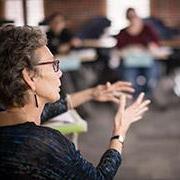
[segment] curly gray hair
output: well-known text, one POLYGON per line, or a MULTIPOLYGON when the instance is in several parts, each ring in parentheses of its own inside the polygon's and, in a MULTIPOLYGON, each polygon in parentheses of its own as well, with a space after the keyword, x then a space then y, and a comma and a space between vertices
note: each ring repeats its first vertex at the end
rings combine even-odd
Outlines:
POLYGON ((8 25, 0 28, 0 102, 5 108, 12 107, 20 107, 24 106, 25 102, 25 94, 29 87, 27 85, 23 80, 22 73, 22 69, 26 68, 31 71, 33 71, 37 74, 35 66, 38 62, 38 57, 37 59, 34 53, 36 49, 41 47, 47 44, 47 40, 45 34, 43 34, 39 28, 35 27, 28 26, 16 27, 12 25, 8 25))

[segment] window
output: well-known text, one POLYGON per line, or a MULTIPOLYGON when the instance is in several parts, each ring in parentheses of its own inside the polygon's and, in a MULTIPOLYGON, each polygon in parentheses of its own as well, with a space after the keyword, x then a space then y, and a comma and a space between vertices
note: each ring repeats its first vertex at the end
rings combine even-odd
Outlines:
POLYGON ((39 22, 43 20, 44 18, 44 5, 43 0, 28 0, 27 3, 27 19, 28 25, 34 25, 34 26, 36 25, 37 26, 39 22))
MULTIPOLYGON (((5 3, 5 16, 7 19, 14 20, 16 25, 20 26, 24 24, 23 17, 23 4, 22 0, 6 0, 5 3)), ((32 25, 36 26, 44 17, 44 11, 43 0, 27 0, 27 21, 28 25, 32 25)))
POLYGON ((23 11, 22 0, 6 0, 5 3, 5 15, 6 19, 10 20, 14 20, 15 21, 15 25, 19 25, 17 26, 23 25, 23 11))
POLYGON ((113 34, 113 35, 118 33, 120 29, 121 29, 128 25, 128 22, 125 17, 125 13, 127 8, 131 7, 135 8, 140 17, 145 18, 143 17, 148 17, 150 14, 150 0, 107 0, 107 16, 112 22, 112 26, 110 30, 110 33, 113 34))

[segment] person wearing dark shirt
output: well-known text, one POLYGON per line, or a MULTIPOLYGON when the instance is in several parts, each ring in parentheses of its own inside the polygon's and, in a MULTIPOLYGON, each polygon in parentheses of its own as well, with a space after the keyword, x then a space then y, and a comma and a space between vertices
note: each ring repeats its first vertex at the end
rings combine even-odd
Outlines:
POLYGON ((143 24, 143 26, 141 30, 141 32, 136 35, 131 34, 128 32, 128 28, 122 29, 118 35, 116 36, 117 40, 117 44, 116 46, 120 49, 130 46, 135 45, 141 45, 145 47, 147 49, 150 42, 154 42, 154 43, 158 44, 159 40, 156 34, 152 28, 147 24, 143 24))
POLYGON ((67 47, 67 52, 70 48, 70 44, 72 37, 72 36, 71 32, 67 29, 64 29, 61 31, 62 32, 57 34, 50 29, 47 33, 48 43, 48 47, 51 51, 53 54, 57 54, 61 52, 62 54, 63 48, 67 47))
POLYGON ((81 42, 80 39, 74 37, 73 33, 67 28, 65 17, 60 13, 58 12, 53 14, 48 18, 49 30, 47 31, 48 47, 52 53, 53 55, 61 53, 62 54, 66 54, 70 51, 72 47, 77 46, 82 43, 81 42))
POLYGON ((45 104, 56 102, 60 97, 59 93, 61 85, 60 77, 63 75, 59 68, 59 61, 54 59, 54 57, 46 46, 47 40, 44 34, 38 28, 29 26, 17 27, 11 25, 0 28, 0 101, 7 111, 0 112, 0 179, 55 179, 84 179, 88 180, 113 179, 121 163, 121 153, 124 139, 129 128, 132 123, 141 119, 144 113, 148 108, 149 100, 144 100, 144 95, 142 92, 133 104, 126 108, 126 95, 121 95, 119 104, 119 108, 114 119, 114 124, 110 144, 108 149, 102 156, 96 168, 89 162, 83 158, 79 151, 75 149, 74 145, 59 132, 50 128, 40 126, 40 117, 45 104))

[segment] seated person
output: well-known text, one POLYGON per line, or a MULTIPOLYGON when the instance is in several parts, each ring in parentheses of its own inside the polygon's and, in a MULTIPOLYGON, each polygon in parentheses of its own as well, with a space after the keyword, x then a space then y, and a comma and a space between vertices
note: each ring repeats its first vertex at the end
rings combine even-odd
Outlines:
POLYGON ((57 12, 57 13, 52 14, 48 19, 49 29, 47 33, 48 45, 48 47, 53 54, 57 54, 61 53, 62 54, 66 54, 70 51, 73 46, 78 46, 81 42, 79 39, 74 37, 72 33, 67 27, 65 18, 62 14, 57 12))
POLYGON ((119 34, 116 36, 117 40, 117 49, 120 50, 121 58, 123 58, 123 63, 121 67, 119 68, 122 68, 122 73, 121 75, 124 80, 132 82, 132 83, 136 90, 136 92, 135 96, 136 96, 142 91, 146 92, 150 97, 151 95, 153 86, 156 81, 157 75, 159 70, 158 69, 157 64, 155 64, 154 58, 153 56, 155 52, 157 56, 157 54, 159 47, 159 40, 157 35, 155 31, 148 25, 144 23, 142 19, 138 16, 134 8, 129 8, 126 12, 126 16, 130 23, 129 26, 121 30, 119 34))
POLYGON ((112 132, 112 136, 109 147, 102 157, 96 168, 82 156, 75 148, 74 144, 67 139, 59 132, 50 128, 40 126, 40 117, 45 104, 57 101, 60 97, 59 93, 61 84, 60 80, 62 73, 59 68, 59 61, 54 59, 54 57, 46 46, 47 40, 44 34, 37 28, 29 26, 19 27, 9 25, 0 29, 0 102, 7 110, 0 112, 0 178, 5 179, 79 179, 77 180, 86 179, 113 179, 121 163, 121 153, 124 139, 129 128, 132 123, 141 119, 144 113, 148 108, 149 100, 144 100, 144 95, 142 92, 133 104, 126 108, 126 96, 122 95, 120 99, 118 112, 114 118, 114 124, 112 132))
POLYGON ((110 55, 111 47, 107 47, 107 44, 110 45, 110 43, 100 43, 100 39, 105 39, 110 37, 110 34, 108 33, 108 29, 111 25, 111 22, 107 17, 103 16, 96 16, 92 18, 91 18, 79 28, 79 30, 76 35, 78 37, 82 40, 81 44, 82 42, 83 47, 94 47, 96 51, 97 57, 96 61, 94 61, 91 65, 92 68, 97 77, 97 79, 95 83, 94 84, 104 83, 107 81, 114 81, 114 74, 109 67, 108 64, 110 57, 110 55))

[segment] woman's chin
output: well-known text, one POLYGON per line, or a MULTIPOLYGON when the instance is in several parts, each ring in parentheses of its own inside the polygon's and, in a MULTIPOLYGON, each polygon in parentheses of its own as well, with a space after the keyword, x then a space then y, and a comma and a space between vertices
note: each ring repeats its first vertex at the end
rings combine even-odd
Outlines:
POLYGON ((59 100, 60 98, 60 94, 58 92, 57 94, 53 94, 53 96, 52 96, 48 99, 48 103, 53 103, 59 100))
POLYGON ((59 92, 55 98, 54 96, 54 102, 55 102, 60 99, 60 95, 59 92))

